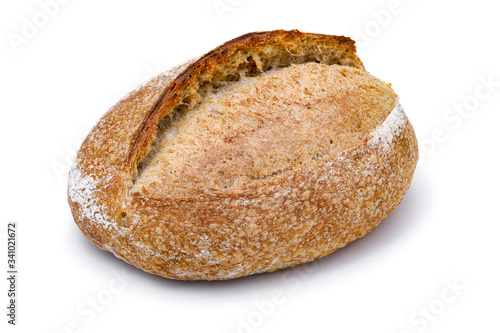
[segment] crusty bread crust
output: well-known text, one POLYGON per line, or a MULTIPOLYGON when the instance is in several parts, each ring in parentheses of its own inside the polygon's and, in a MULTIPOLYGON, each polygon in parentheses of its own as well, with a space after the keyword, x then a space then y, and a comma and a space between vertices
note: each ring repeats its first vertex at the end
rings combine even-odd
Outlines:
POLYGON ((69 202, 75 221, 86 236, 101 248, 148 272, 176 279, 226 279, 293 266, 324 256, 364 235, 379 223, 399 204, 410 184, 418 156, 417 141, 412 127, 397 100, 383 122, 368 130, 363 137, 340 151, 334 150, 308 164, 295 167, 274 177, 255 180, 242 186, 178 195, 170 195, 131 191, 138 178, 138 166, 147 156, 155 139, 158 125, 163 118, 188 107, 195 107, 203 98, 206 85, 225 85, 232 74, 254 76, 271 68, 310 62, 353 67, 364 71, 363 65, 355 54, 354 42, 348 38, 279 30, 244 35, 224 44, 200 58, 180 66, 153 79, 121 100, 98 122, 82 145, 70 175, 68 191, 69 202))

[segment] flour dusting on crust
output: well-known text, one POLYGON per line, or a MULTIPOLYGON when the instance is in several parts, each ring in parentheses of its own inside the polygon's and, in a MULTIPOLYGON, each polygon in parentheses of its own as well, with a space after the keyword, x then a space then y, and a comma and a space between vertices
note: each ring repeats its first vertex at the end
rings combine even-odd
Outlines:
POLYGON ((391 144, 395 137, 399 134, 401 130, 407 122, 407 119, 398 98, 396 100, 396 104, 394 108, 387 117, 382 124, 379 125, 372 133, 369 141, 369 145, 374 146, 378 146, 387 151, 391 149, 391 144))
POLYGON ((94 221, 102 226, 106 229, 114 226, 108 215, 104 210, 102 205, 98 203, 98 200, 96 196, 97 188, 99 181, 95 179, 91 174, 83 176, 81 171, 77 165, 71 169, 69 175, 68 194, 71 201, 80 205, 82 216, 90 221, 94 221))

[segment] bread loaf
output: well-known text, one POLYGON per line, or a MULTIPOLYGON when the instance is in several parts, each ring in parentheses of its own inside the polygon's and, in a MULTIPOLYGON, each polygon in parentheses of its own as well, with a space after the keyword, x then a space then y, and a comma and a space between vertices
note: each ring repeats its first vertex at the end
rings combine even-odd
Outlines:
POLYGON ((162 74, 135 90, 111 108, 95 126, 82 144, 69 177, 68 199, 75 221, 86 237, 101 248, 146 271, 172 279, 207 280, 228 279, 261 272, 270 272, 310 261, 326 255, 363 236, 382 221, 400 202, 409 187, 418 158, 417 141, 412 127, 390 85, 370 75, 356 55, 354 43, 350 38, 279 30, 247 34, 225 43, 201 57, 162 74))

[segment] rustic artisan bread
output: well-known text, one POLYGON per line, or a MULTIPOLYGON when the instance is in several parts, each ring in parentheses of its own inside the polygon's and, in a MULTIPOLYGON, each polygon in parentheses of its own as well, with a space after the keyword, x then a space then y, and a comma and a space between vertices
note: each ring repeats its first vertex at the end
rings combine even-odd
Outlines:
POLYGON ((173 279, 227 279, 294 266, 326 255, 363 236, 382 221, 400 202, 409 186, 418 157, 417 143, 413 129, 390 86, 367 73, 355 53, 354 42, 348 38, 280 30, 247 34, 224 44, 200 58, 160 75, 131 93, 113 107, 95 126, 82 145, 69 178, 69 202, 75 221, 86 236, 101 248, 146 271, 173 279))

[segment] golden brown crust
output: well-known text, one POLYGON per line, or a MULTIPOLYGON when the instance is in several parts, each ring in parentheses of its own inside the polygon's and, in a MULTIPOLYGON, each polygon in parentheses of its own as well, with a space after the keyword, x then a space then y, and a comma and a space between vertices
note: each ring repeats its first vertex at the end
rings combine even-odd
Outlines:
POLYGON ((279 30, 247 34, 224 44, 200 58, 161 75, 130 94, 112 108, 97 124, 82 145, 71 173, 68 191, 69 203, 76 222, 85 235, 100 247, 144 270, 170 278, 181 279, 227 279, 265 271, 272 271, 312 260, 330 253, 368 232, 398 205, 410 184, 418 156, 416 139, 412 128, 398 103, 385 121, 349 148, 324 156, 310 164, 295 168, 277 177, 257 180, 241 187, 183 196, 144 195, 130 192, 137 175, 137 165, 147 154, 154 139, 158 123, 180 103, 193 104, 204 80, 213 78, 220 73, 221 67, 235 59, 235 54, 254 57, 246 75, 254 75, 268 65, 257 54, 283 49, 290 53, 307 48, 300 61, 307 62, 313 49, 322 49, 321 62, 365 69, 355 54, 354 42, 348 38, 279 30))
POLYGON ((174 117, 167 117, 160 123, 152 150, 141 163, 140 172, 136 178, 131 194, 162 196, 194 195, 214 190, 239 188, 259 179, 269 179, 297 167, 306 165, 325 155, 340 151, 353 145, 384 120, 395 105, 396 96, 389 85, 375 78, 364 70, 347 66, 307 63, 273 70, 254 77, 241 79, 209 93, 193 107, 186 107, 183 113, 177 112, 174 117))

